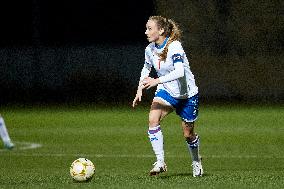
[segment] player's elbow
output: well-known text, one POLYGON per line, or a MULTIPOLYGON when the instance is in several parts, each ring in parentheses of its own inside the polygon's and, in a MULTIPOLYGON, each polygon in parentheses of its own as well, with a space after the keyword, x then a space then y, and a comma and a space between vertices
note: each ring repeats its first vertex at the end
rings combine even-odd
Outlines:
POLYGON ((184 77, 184 71, 182 72, 178 72, 177 74, 177 78, 181 78, 184 77))
POLYGON ((176 64, 175 70, 177 78, 179 78, 184 77, 185 73, 184 74, 185 71, 182 63, 178 64, 176 64))

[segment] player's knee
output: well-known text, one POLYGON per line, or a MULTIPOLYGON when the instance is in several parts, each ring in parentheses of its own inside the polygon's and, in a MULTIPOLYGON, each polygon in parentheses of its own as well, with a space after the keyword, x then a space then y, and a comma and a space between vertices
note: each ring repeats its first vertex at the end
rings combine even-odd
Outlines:
POLYGON ((185 123, 183 127, 183 133, 185 138, 188 139, 186 138, 191 138, 195 137, 194 128, 194 123, 185 123))
POLYGON ((185 133, 183 133, 185 138, 188 139, 189 138, 190 139, 195 138, 195 133, 190 132, 186 131, 183 132, 185 133))
POLYGON ((161 112, 159 111, 151 111, 149 115, 149 126, 152 127, 158 126, 160 123, 161 116, 161 112))
POLYGON ((149 126, 151 127, 155 127, 159 125, 160 124, 160 120, 156 118, 152 117, 149 117, 149 126))

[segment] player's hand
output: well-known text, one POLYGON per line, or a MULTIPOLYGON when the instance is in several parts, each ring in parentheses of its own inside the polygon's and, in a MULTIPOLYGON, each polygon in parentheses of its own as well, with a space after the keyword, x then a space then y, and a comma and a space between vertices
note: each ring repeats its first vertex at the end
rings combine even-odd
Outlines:
POLYGON ((133 109, 138 103, 137 101, 141 102, 139 101, 141 101, 141 96, 138 96, 136 93, 136 96, 133 101, 132 105, 133 109))
POLYGON ((144 85, 140 85, 138 88, 136 95, 133 101, 132 105, 133 109, 138 103, 138 101, 141 102, 142 96, 142 92, 145 87, 144 85))
POLYGON ((160 83, 159 78, 155 79, 150 77, 148 77, 144 79, 143 82, 145 88, 148 89, 149 89, 156 86, 160 83))

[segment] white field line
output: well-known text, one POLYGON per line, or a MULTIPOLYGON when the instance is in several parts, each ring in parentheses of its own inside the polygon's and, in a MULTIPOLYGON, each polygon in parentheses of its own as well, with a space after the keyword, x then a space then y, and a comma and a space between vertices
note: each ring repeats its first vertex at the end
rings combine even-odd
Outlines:
MULTIPOLYGON (((19 151, 33 149, 42 147, 42 145, 37 143, 27 142, 15 142, 15 146, 14 149, 10 150, 13 151, 19 151)), ((0 152, 9 151, 6 149, 0 149, 0 152)))
MULTIPOLYGON (((70 156, 83 157, 104 158, 155 158, 155 155, 145 154, 92 154, 81 154, 59 153, 26 153, 24 152, 25 150, 34 149, 42 147, 42 145, 37 143, 27 142, 15 142, 16 145, 14 149, 10 150, 4 149, 0 149, 0 155, 4 155, 6 154, 10 156, 12 155, 16 156, 37 157, 48 157, 46 156, 55 157, 66 157, 70 156), (4 153, 6 152, 11 152, 9 153, 4 153)), ((212 155, 202 156, 202 157, 207 159, 211 158, 220 159, 224 159, 228 158, 233 159, 256 159, 260 158, 271 159, 275 158, 282 159, 284 158, 284 156, 264 155, 233 155, 225 154, 223 155, 212 155)), ((189 155, 174 155, 166 154, 165 157, 168 158, 190 158, 189 155)))
MULTIPOLYGON (((9 153, 10 156, 13 155, 17 156, 30 157, 70 157, 74 156, 80 158, 78 157, 97 158, 155 158, 155 155, 147 155, 139 154, 141 155, 125 154, 78 154, 58 153, 20 153, 15 151, 14 153, 9 153)), ((284 157, 284 156, 271 156, 251 155, 209 155, 207 156, 201 156, 205 159, 255 159, 263 158, 268 159, 275 159, 273 158, 283 159, 284 157)), ((166 158, 189 158, 190 160, 190 157, 185 155, 166 155, 166 158)), ((4 156, 5 153, 0 154, 4 156)))

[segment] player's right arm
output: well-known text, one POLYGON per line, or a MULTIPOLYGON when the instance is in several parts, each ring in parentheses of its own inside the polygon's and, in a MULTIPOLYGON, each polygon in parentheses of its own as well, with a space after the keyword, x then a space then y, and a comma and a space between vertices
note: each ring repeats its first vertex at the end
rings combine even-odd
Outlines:
POLYGON ((151 68, 147 62, 145 62, 143 69, 142 69, 140 78, 139 83, 137 89, 136 95, 133 101, 132 106, 133 107, 135 107, 136 106, 138 101, 140 102, 143 94, 143 90, 145 87, 143 81, 144 79, 148 77, 151 70, 151 68))
POLYGON ((139 82, 135 98, 134 99, 132 105, 132 107, 134 107, 136 106, 139 101, 140 103, 143 94, 143 90, 145 87, 143 82, 145 78, 147 78, 149 76, 151 69, 152 66, 150 58, 150 52, 148 48, 146 48, 145 53, 145 62, 143 67, 141 71, 139 82))

